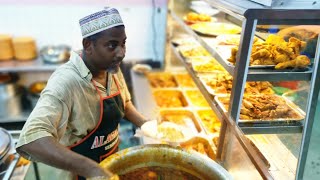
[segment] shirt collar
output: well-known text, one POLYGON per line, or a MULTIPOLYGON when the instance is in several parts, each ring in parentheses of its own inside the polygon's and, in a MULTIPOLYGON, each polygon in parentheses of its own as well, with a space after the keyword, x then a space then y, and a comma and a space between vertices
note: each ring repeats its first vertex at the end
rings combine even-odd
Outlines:
MULTIPOLYGON (((80 56, 78 52, 72 51, 71 50, 70 62, 74 64, 76 68, 79 72, 81 77, 86 79, 90 81, 91 81, 92 77, 92 75, 90 71, 85 64, 83 59, 80 56)), ((81 50, 80 52, 82 53, 81 50)))

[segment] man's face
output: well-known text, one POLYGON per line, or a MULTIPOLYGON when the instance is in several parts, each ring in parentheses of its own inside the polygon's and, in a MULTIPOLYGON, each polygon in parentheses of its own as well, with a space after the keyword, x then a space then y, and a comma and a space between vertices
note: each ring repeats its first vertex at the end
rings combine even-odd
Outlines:
POLYGON ((95 43, 91 43, 92 49, 92 57, 91 57, 93 62, 96 67, 97 68, 101 70, 106 70, 111 73, 116 73, 119 71, 120 65, 122 61, 125 56, 126 48, 125 43, 126 45, 126 35, 124 26, 120 26, 118 27, 114 27, 106 30, 102 32, 101 36, 97 39, 95 43))

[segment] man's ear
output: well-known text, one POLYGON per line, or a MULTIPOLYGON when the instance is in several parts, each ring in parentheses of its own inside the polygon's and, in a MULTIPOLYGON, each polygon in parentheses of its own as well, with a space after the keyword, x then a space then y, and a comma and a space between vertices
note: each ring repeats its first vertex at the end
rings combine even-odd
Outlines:
POLYGON ((93 42, 86 38, 84 38, 82 42, 84 50, 86 54, 91 54, 92 52, 92 46, 91 46, 93 42))

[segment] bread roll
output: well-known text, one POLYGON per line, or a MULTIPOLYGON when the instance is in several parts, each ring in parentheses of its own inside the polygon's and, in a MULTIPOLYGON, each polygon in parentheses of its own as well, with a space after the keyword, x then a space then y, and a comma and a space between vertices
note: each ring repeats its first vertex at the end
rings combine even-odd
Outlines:
POLYGON ((37 57, 37 53, 36 46, 34 39, 29 37, 17 37, 19 38, 14 38, 13 41, 14 53, 15 59, 20 60, 31 60, 36 58, 37 57))
POLYGON ((0 61, 9 60, 13 59, 14 53, 13 54, 12 40, 11 36, 7 35, 0 35, 0 61))

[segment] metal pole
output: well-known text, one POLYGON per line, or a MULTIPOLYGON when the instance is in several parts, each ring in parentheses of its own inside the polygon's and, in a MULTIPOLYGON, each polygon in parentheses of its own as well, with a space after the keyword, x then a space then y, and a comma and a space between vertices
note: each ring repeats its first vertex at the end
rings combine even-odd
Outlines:
POLYGON ((33 162, 34 171, 36 179, 36 180, 40 180, 40 177, 38 167, 36 162, 33 162))
POLYGON ((320 78, 317 78, 317 75, 320 74, 319 58, 320 56, 320 35, 319 33, 318 37, 316 49, 316 52, 314 60, 312 77, 310 83, 310 90, 308 98, 308 103, 306 109, 306 114, 304 127, 302 137, 301 147, 298 162, 296 174, 296 179, 301 180, 299 179, 303 179, 304 170, 305 170, 306 161, 308 153, 309 146, 311 134, 315 116, 317 102, 319 93, 320 85, 320 78))
POLYGON ((255 32, 257 21, 256 19, 246 19, 243 23, 242 28, 241 39, 238 52, 237 55, 236 62, 233 74, 232 90, 230 99, 229 112, 229 118, 236 122, 238 124, 243 95, 248 71, 248 66, 249 66, 252 44, 255 32))

